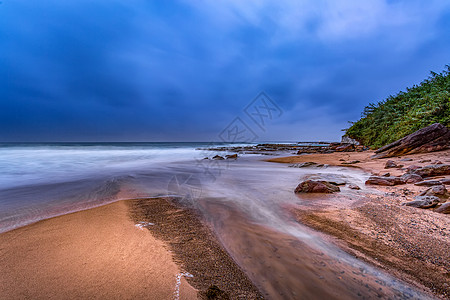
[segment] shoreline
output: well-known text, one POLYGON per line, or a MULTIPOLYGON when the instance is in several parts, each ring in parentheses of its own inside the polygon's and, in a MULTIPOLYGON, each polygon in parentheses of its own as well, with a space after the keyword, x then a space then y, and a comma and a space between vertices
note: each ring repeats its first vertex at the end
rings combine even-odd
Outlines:
POLYGON ((10 299, 46 299, 79 298, 83 299, 102 298, 186 299, 207 299, 207 296, 215 295, 227 299, 262 299, 261 294, 244 272, 224 249, 210 229, 203 223, 195 212, 178 204, 167 198, 139 198, 119 201, 38 221, 0 234, 0 267, 3 273, 0 279, 0 294, 10 299))
MULTIPOLYGON (((442 214, 429 210, 403 206, 401 204, 410 200, 428 187, 411 184, 405 184, 396 186, 369 186, 375 193, 368 192, 361 200, 355 201, 350 204, 338 203, 331 205, 318 205, 313 208, 293 206, 291 210, 297 221, 324 234, 334 243, 345 251, 361 259, 385 270, 393 275, 422 289, 429 289, 437 297, 446 298, 450 296, 450 240, 450 222, 449 215, 442 214)), ((388 172, 393 176, 398 176, 404 173, 400 168, 384 169, 386 161, 391 160, 406 167, 411 165, 426 166, 432 161, 439 160, 448 164, 450 160, 450 149, 445 151, 408 155, 400 157, 381 159, 371 159, 373 151, 323 154, 305 154, 297 156, 281 157, 265 160, 270 162, 283 163, 297 163, 312 162, 334 166, 359 168, 371 174, 379 175, 388 172), (360 161, 349 165, 341 163, 350 161, 360 161)), ((319 198, 311 199, 306 201, 321 202, 319 198)), ((449 178, 448 174, 437 178, 449 178)))

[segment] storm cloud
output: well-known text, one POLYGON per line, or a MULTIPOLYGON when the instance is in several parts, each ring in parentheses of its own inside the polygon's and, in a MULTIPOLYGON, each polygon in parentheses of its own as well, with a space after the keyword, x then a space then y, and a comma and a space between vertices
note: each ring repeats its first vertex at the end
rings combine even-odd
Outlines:
POLYGON ((338 140, 348 122, 358 119, 365 104, 381 100, 425 79, 431 70, 439 73, 450 60, 450 3, 445 0, 424 1, 408 0, 334 1, 330 0, 308 1, 229 0, 207 1, 80 0, 48 1, 2 0, 0 7, 0 141, 215 141, 221 131, 236 117, 246 117, 242 110, 263 90, 284 112, 282 116, 269 122, 264 129, 255 129, 260 140, 284 141, 317 140, 338 140))

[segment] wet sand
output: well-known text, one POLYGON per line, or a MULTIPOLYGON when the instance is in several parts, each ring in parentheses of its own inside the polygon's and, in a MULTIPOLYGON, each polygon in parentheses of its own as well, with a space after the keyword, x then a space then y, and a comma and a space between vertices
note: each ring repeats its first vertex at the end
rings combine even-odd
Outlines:
MULTIPOLYGON (((173 299, 176 288, 176 276, 181 272, 164 243, 155 238, 149 231, 137 228, 130 218, 128 203, 122 201, 96 208, 46 220, 8 232, 0 234, 0 299, 156 299, 173 299)), ((181 278, 180 299, 197 299, 197 291, 181 278)))
MULTIPOLYGON (((369 186, 372 190, 363 195, 359 195, 354 201, 340 201, 338 196, 327 196, 329 202, 336 201, 330 205, 322 200, 300 195, 306 202, 311 201, 309 205, 305 205, 301 207, 293 207, 292 210, 298 221, 333 237, 330 240, 348 252, 387 271, 395 276, 419 287, 423 285, 430 289, 434 294, 445 299, 450 297, 450 223, 449 215, 436 213, 431 209, 427 210, 401 206, 401 204, 410 200, 428 187, 421 187, 409 184, 392 187, 369 186)), ((361 162, 352 165, 374 174, 389 172, 394 176, 403 174, 404 170, 394 169, 383 169, 387 160, 393 160, 398 164, 402 164, 406 167, 412 165, 424 166, 438 160, 444 163, 450 163, 450 150, 432 153, 411 155, 385 159, 370 159, 372 152, 351 153, 314 154, 271 159, 272 162, 297 163, 310 161, 332 165, 342 165, 343 160, 348 161, 357 160, 361 162), (403 158, 413 159, 411 161, 402 161, 403 158)), ((450 176, 440 176, 439 178, 449 178, 450 176)))

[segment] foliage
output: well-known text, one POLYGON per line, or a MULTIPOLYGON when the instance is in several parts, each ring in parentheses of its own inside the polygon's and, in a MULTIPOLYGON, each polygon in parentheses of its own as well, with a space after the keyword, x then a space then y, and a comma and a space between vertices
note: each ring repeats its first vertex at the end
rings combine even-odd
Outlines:
POLYGON ((361 119, 356 122, 349 122, 353 125, 346 131, 346 135, 357 140, 361 143, 373 148, 377 148, 390 143, 414 132, 419 129, 438 122, 448 127, 450 124, 450 67, 448 64, 442 73, 437 73, 431 72, 430 77, 419 84, 388 98, 376 104, 370 103, 364 110, 362 114, 361 119))

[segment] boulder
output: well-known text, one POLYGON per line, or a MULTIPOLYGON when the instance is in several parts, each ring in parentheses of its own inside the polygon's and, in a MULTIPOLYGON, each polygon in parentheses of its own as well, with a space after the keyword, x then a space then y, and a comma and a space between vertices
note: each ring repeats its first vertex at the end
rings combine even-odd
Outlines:
POLYGON ((389 160, 385 163, 385 167, 383 168, 387 169, 390 168, 394 168, 398 167, 396 163, 394 161, 390 160, 389 160))
POLYGON ((347 162, 343 162, 340 164, 346 165, 355 164, 361 162, 358 160, 355 160, 347 162))
POLYGON ((384 173, 379 176, 385 177, 389 177, 392 175, 388 172, 386 173, 384 173))
POLYGON ((415 200, 408 202, 402 204, 402 205, 425 209, 426 208, 430 208, 436 206, 438 203, 439 205, 440 200, 438 197, 432 196, 418 196, 414 198, 416 199, 415 200))
POLYGON ((443 204, 435 210, 436 212, 446 214, 450 214, 450 201, 449 203, 445 203, 443 204))
POLYGON ((359 186, 355 184, 349 183, 348 186, 350 189, 359 190, 360 190, 360 187, 359 186))
POLYGON ((225 158, 221 156, 217 155, 216 155, 211 159, 218 160, 224 160, 225 158))
POLYGON ((423 181, 423 179, 420 175, 414 174, 407 174, 409 173, 402 175, 401 177, 405 182, 406 183, 415 183, 423 181))
POLYGON ((312 167, 321 167, 325 166, 323 164, 319 164, 314 162, 306 162, 302 163, 298 163, 290 165, 288 166, 291 167, 297 168, 312 167))
POLYGON ((366 186, 368 184, 373 185, 392 186, 396 185, 405 184, 405 180, 400 177, 386 177, 376 176, 372 176, 365 182, 366 186))
POLYGON ((424 153, 443 150, 450 148, 450 130, 445 126, 439 123, 436 123, 419 130, 407 136, 392 143, 382 147, 375 151, 374 158, 384 158, 397 156, 407 154, 420 153, 424 153))
POLYGON ((355 147, 356 148, 354 144, 343 144, 343 145, 336 147, 335 151, 336 150, 338 152, 351 152, 355 151, 355 147))
POLYGON ((330 183, 326 181, 320 181, 306 180, 299 184, 295 190, 295 193, 330 193, 339 192, 340 188, 337 186, 330 183))
POLYGON ((238 154, 234 154, 230 155, 226 155, 226 159, 237 159, 238 158, 238 154))
MULTIPOLYGON (((428 186, 441 185, 442 183, 442 182, 435 180, 429 180, 427 181, 421 181, 414 183, 416 186, 428 186)), ((413 175, 417 175, 415 174, 410 174, 413 175)))
POLYGON ((445 200, 441 202, 445 202, 446 200, 449 196, 448 192, 444 185, 436 185, 422 192, 419 196, 435 196, 443 200, 445 200))
POLYGON ((445 185, 450 185, 450 179, 444 179, 440 180, 441 183, 445 185))
POLYGON ((450 175, 450 165, 446 164, 439 164, 435 165, 429 165, 415 170, 411 172, 418 175, 424 177, 440 176, 445 175, 450 175))

